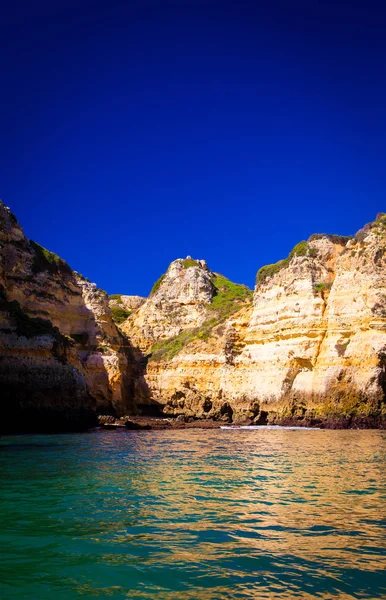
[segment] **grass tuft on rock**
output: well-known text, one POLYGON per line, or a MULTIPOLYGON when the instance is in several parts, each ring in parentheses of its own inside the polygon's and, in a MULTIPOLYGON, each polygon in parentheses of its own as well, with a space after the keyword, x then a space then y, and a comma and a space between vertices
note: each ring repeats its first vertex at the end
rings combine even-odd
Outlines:
POLYGON ((199 263, 195 260, 191 259, 185 259, 181 262, 185 270, 186 269, 190 267, 200 267, 199 263))
POLYGON ((320 293, 324 291, 329 291, 331 288, 332 284, 331 283, 327 283, 321 282, 320 283, 316 283, 313 285, 313 289, 315 293, 320 293))

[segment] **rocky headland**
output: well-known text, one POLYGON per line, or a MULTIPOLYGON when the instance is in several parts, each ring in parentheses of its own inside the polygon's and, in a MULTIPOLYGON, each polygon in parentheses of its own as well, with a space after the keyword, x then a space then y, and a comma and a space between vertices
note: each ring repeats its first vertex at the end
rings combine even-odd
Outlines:
POLYGON ((226 423, 303 425, 325 427, 386 427, 386 216, 382 213, 353 237, 319 234, 297 244, 286 258, 273 265, 264 266, 258 271, 254 291, 210 270, 205 260, 176 259, 155 284, 148 298, 116 294, 111 297, 68 266, 61 258, 25 237, 21 227, 8 208, 0 203, 0 394, 2 401, 0 432, 86 429, 100 422, 103 427, 145 428, 215 426, 226 423))

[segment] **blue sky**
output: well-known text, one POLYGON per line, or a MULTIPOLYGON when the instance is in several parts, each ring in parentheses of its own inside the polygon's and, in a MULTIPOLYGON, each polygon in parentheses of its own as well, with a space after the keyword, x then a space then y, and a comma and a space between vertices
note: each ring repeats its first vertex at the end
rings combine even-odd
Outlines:
POLYGON ((154 282, 174 258, 189 256, 206 259, 210 267, 236 281, 253 286, 256 271, 263 265, 284 258, 296 243, 315 232, 351 234, 386 208, 386 10, 381 2, 254 1, 121 1, 72 0, 51 2, 16 0, 4 8, 0 28, 1 112, 0 197, 18 217, 27 235, 58 254, 108 292, 147 295, 154 282))

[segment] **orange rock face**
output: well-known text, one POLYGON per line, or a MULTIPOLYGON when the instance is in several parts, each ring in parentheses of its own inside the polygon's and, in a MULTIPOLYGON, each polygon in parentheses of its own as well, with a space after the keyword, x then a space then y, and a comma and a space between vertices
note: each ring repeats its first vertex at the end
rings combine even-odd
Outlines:
POLYGON ((60 421, 71 423, 72 415, 75 421, 84 421, 82 414, 89 415, 85 420, 91 421, 96 410, 101 410, 125 413, 130 405, 128 390, 130 378, 126 346, 112 319, 106 294, 74 272, 60 258, 27 239, 16 219, 4 205, 0 203, 0 282, 1 300, 0 323, 0 386, 2 390, 2 398, 14 420, 24 419, 23 414, 35 410, 36 415, 44 405, 48 420, 60 428, 60 421))

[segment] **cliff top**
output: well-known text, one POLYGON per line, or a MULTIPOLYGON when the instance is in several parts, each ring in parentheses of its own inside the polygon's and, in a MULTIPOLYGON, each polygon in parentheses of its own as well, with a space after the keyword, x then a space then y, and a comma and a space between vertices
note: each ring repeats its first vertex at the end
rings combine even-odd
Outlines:
POLYGON ((335 234, 326 234, 313 234, 306 240, 304 240, 295 245, 286 258, 282 259, 275 263, 263 266, 258 271, 256 277, 256 285, 262 284, 269 279, 291 264, 294 259, 301 257, 312 259, 321 258, 321 255, 326 254, 323 250, 323 243, 327 242, 332 246, 340 246, 343 250, 348 242, 352 239, 352 236, 343 236, 335 234))

